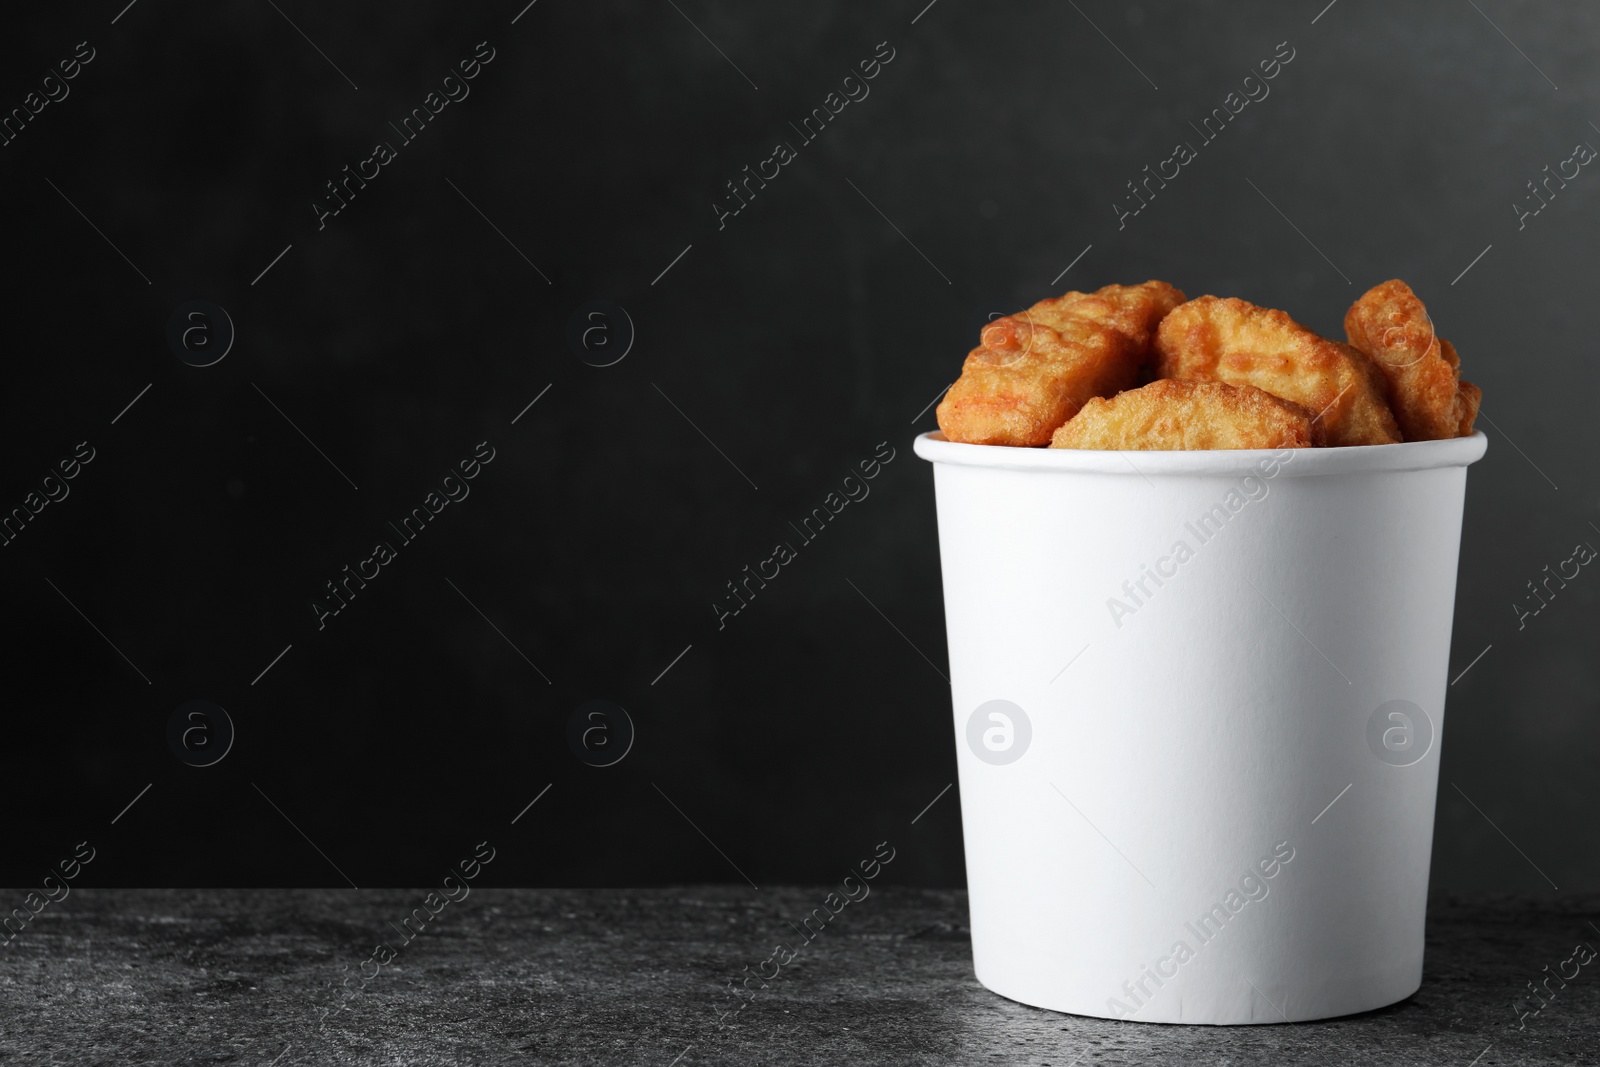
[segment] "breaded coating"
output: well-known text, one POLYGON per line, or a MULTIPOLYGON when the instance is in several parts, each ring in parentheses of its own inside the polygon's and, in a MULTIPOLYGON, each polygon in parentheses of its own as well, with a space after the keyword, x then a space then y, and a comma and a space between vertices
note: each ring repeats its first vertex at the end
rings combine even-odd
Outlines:
POLYGON ((1390 385, 1390 400, 1396 420, 1406 441, 1430 440, 1470 435, 1482 396, 1478 387, 1460 379, 1460 362, 1453 345, 1438 338, 1423 303, 1403 281, 1391 280, 1373 287, 1352 305, 1343 322, 1350 343, 1371 358, 1390 385))
POLYGON ((1259 307, 1240 299, 1203 296, 1174 309, 1160 325, 1155 343, 1158 371, 1162 377, 1213 380, 1239 385, 1251 385, 1308 408, 1325 428, 1326 444, 1334 446, 1398 443, 1402 436, 1386 401, 1387 380, 1365 355, 1349 345, 1325 339, 1279 310, 1259 307))
POLYGON ((1298 448, 1322 444, 1322 427, 1307 408, 1251 386, 1178 379, 1161 379, 1108 399, 1089 399, 1079 412, 1053 434, 1051 448, 1118 450, 1220 450, 1298 448))
POLYGON ((1110 395, 1133 384, 1149 355, 1151 339, 1161 318, 1186 298, 1182 292, 1164 282, 1154 280, 1135 286, 1109 285, 1093 293, 1070 292, 989 324, 982 332, 980 346, 967 355, 960 377, 936 408, 937 421, 946 438, 957 442, 1031 447, 1048 444, 1052 433, 1093 397, 1110 395))

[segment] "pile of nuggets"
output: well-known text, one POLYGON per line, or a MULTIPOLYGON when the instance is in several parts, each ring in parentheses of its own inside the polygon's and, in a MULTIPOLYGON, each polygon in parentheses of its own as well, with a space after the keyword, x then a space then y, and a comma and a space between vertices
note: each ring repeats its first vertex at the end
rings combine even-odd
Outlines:
POLYGON ((1479 388, 1460 379, 1459 357, 1450 342, 1439 339, 1423 304, 1405 283, 1391 279, 1360 296, 1344 317, 1348 344, 1323 338, 1285 313, 1234 298, 1203 296, 1193 300, 1166 282, 1152 280, 1137 286, 1110 285, 1092 293, 1070 292, 989 324, 937 410, 938 423, 948 441, 991 445, 1116 450, 1192 450, 1374 445, 1469 436, 1482 397, 1479 388))

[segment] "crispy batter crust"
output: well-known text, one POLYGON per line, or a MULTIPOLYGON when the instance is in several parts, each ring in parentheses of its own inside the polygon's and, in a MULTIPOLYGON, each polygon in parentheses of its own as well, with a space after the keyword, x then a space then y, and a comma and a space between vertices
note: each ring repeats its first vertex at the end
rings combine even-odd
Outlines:
POLYGON ((1386 401, 1386 379, 1365 355, 1351 346, 1325 339, 1281 311, 1259 307, 1239 299, 1202 296, 1175 309, 1161 322, 1155 342, 1158 370, 1162 377, 1213 380, 1239 385, 1251 385, 1310 409, 1325 428, 1326 444, 1335 446, 1398 443, 1402 437, 1386 401))
POLYGON ((1251 386, 1177 379, 1163 379, 1121 393, 1111 399, 1090 399, 1074 417, 1053 434, 1051 448, 1119 450, 1219 450, 1297 448, 1321 444, 1321 425, 1306 408, 1251 386))
POLYGON ((1349 342, 1370 357, 1389 383, 1391 402, 1398 425, 1407 441, 1438 439, 1470 435, 1481 398, 1481 390, 1460 378, 1459 357, 1451 344, 1438 338, 1423 303, 1403 281, 1391 280, 1373 287, 1352 305, 1343 321, 1349 342))
POLYGON ((1151 339, 1162 317, 1185 299, 1183 293, 1164 282, 1154 280, 1135 286, 1109 285, 1093 293, 1072 292, 1039 303, 1026 311, 991 323, 982 331, 981 342, 967 357, 960 376, 936 409, 938 424, 948 440, 970 443, 1022 446, 1047 445, 1054 430, 1072 417, 1087 400, 1132 386, 1149 353, 1151 339))

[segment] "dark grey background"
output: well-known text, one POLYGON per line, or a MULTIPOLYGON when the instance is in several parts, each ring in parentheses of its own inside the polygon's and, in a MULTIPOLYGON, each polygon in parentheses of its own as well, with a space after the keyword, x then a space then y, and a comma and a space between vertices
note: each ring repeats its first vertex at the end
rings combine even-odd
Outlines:
POLYGON ((1435 849, 1435 888, 1528 890, 1596 888, 1596 588, 1588 571, 1519 632, 1512 600, 1594 530, 1592 260, 1598 175, 1589 167, 1520 232, 1512 204, 1581 140, 1599 145, 1594 58, 1600 10, 1522 2, 1073 4, 578 3, 494 4, 110 3, 14 15, 4 40, 0 106, 18 106, 35 76, 87 38, 98 55, 1 155, 9 332, 0 508, 16 507, 48 466, 86 439, 98 456, 0 557, 7 609, 4 880, 27 885, 88 838, 95 884, 420 884, 488 838, 498 884, 829 881, 885 837, 899 848, 891 879, 949 886, 964 880, 955 792, 904 828, 955 776, 930 472, 909 450, 984 319, 1067 289, 1162 277, 1190 292, 1244 295, 1337 335, 1344 309, 1367 285, 1398 275, 1415 286, 1485 392, 1491 451, 1470 477, 1451 677, 1493 646, 1450 691, 1435 849), (483 439, 497 458, 400 558, 319 633, 309 602, 483 439), (873 488, 720 633, 710 603, 882 441, 898 451, 873 488), (1110 205, 1285 40, 1295 60, 1145 211, 1119 230, 1110 205), (748 207, 719 231, 711 202, 886 40, 896 58, 748 207), (320 233, 310 204, 485 39, 496 58, 320 233), (582 765, 564 742, 568 714, 594 697, 624 704, 639 732, 627 759, 605 770, 582 765), (224 305, 239 332, 229 357, 206 370, 180 363, 164 339, 169 313, 192 298, 224 305), (594 298, 624 305, 638 332, 629 356, 606 370, 580 363, 563 339, 573 309, 594 298), (216 767, 186 767, 165 746, 167 716, 195 697, 227 707, 239 737, 216 767))

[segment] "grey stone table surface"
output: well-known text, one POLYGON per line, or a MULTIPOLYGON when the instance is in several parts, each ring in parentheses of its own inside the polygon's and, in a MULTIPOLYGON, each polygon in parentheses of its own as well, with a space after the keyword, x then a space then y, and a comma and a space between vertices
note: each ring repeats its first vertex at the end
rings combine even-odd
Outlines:
POLYGON ((1419 993, 1399 1004, 1363 1015, 1314 1023, 1218 1028, 1105 1021, 1033 1009, 990 993, 973 978, 964 893, 881 886, 843 911, 770 985, 745 1002, 728 991, 828 889, 721 886, 632 890, 479 889, 444 907, 407 943, 394 926, 422 902, 427 890, 78 890, 46 908, 0 952, 0 1063, 297 1065, 547 1064, 1021 1064, 1060 1067, 1121 1064, 1385 1064, 1451 1067, 1596 1063, 1600 1050, 1600 960, 1537 1003, 1527 990, 1586 941, 1600 947, 1594 897, 1436 899, 1430 911, 1425 979, 1419 993), (1513 1006, 1519 997, 1544 1007, 1520 1021, 1513 1006), (387 961, 372 954, 381 940, 393 950, 387 961))

